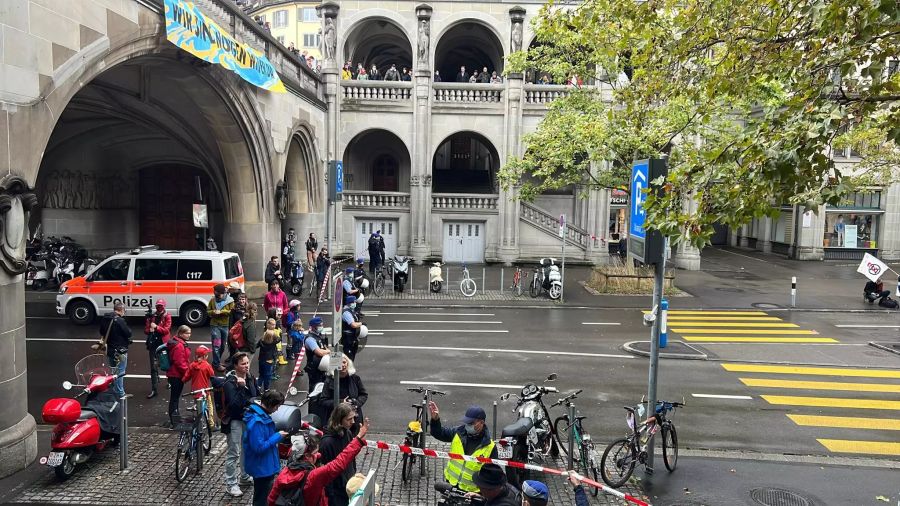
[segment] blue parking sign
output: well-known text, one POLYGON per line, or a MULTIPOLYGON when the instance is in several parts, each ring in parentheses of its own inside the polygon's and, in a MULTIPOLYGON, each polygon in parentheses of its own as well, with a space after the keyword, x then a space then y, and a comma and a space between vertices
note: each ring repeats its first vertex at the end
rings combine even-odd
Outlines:
POLYGON ((336 193, 341 194, 343 190, 343 165, 341 160, 335 161, 336 169, 336 179, 335 177, 336 193))
POLYGON ((645 226, 645 222, 646 214, 643 206, 646 196, 643 191, 648 187, 649 175, 649 160, 642 160, 634 163, 631 176, 631 182, 630 186, 631 192, 630 221, 629 235, 634 238, 639 239, 645 239, 646 235, 645 226))

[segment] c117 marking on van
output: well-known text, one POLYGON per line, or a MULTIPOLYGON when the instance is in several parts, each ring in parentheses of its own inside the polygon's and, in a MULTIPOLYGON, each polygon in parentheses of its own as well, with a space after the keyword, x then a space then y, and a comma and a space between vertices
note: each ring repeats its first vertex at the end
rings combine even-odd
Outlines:
POLYGON ((153 298, 152 296, 140 298, 134 298, 126 295, 120 298, 111 296, 103 296, 103 307, 111 306, 117 303, 123 303, 126 307, 135 308, 145 307, 149 308, 152 307, 153 298))

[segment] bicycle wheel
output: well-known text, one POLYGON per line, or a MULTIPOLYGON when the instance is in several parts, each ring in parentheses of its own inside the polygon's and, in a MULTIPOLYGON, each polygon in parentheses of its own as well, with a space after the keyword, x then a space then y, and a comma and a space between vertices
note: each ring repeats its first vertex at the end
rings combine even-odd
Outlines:
POLYGON ((604 451, 600 464, 602 480, 608 485, 613 488, 618 488, 626 483, 632 474, 636 464, 636 452, 633 451, 629 438, 621 438, 609 444, 604 451))
POLYGON ((189 439, 189 434, 183 433, 180 437, 180 441, 177 447, 176 452, 175 473, 176 479, 179 483, 184 481, 191 466, 191 453, 188 448, 185 448, 189 439))
MULTIPOLYGON (((593 442, 587 441, 582 444, 580 453, 582 458, 582 466, 584 471, 584 475, 596 481, 600 481, 599 471, 598 469, 599 465, 597 457, 595 453, 593 442)), ((589 487, 591 493, 593 497, 598 497, 599 493, 599 489, 595 487, 589 487)))
POLYGON ((201 475, 204 462, 204 450, 202 442, 202 431, 198 432, 197 439, 193 442, 196 446, 196 453, 194 457, 196 466, 196 474, 201 475))
MULTIPOLYGON (((554 423, 554 436, 556 440, 560 455, 567 457, 569 450, 570 430, 569 423, 567 414, 557 418, 554 423)), ((581 458, 580 452, 576 448, 573 455, 573 462, 579 462, 581 458)))
POLYGON ((462 280, 460 285, 460 289, 463 295, 467 297, 471 297, 475 295, 477 288, 476 283, 470 278, 466 278, 462 280))
POLYGON ((674 425, 669 424, 662 426, 662 441, 663 459, 666 467, 670 472, 674 471, 677 464, 678 454, 677 434, 674 425))
POLYGON ((532 280, 530 288, 530 294, 532 298, 536 298, 539 294, 540 290, 540 283, 537 277, 536 273, 532 276, 532 280))
POLYGON ((385 291, 385 279, 383 275, 378 275, 375 279, 374 284, 374 288, 373 288, 375 295, 379 296, 383 296, 385 291))
POLYGON ((201 446, 205 455, 208 455, 212 447, 212 429, 209 424, 208 413, 204 413, 201 418, 199 432, 201 446))

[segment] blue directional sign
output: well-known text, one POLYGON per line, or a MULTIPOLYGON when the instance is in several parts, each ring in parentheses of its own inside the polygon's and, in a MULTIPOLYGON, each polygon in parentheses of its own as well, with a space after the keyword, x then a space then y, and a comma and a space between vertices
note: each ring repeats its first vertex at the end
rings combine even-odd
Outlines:
POLYGON ((340 201, 342 198, 343 186, 343 164, 341 160, 330 160, 328 163, 328 198, 330 202, 340 201))
POLYGON ((336 179, 335 177, 336 193, 341 194, 343 190, 343 166, 342 161, 339 160, 335 162, 336 168, 336 179))
POLYGON ((649 160, 642 160, 634 163, 631 176, 631 187, 630 226, 629 235, 637 239, 645 239, 646 235, 645 227, 645 222, 646 214, 643 206, 646 196, 643 191, 648 187, 649 175, 649 160))

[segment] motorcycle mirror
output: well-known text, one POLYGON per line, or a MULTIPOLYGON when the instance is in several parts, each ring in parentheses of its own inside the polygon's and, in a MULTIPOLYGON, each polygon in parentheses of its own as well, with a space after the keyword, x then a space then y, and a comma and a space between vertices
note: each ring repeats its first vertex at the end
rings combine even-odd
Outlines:
POLYGON ((509 399, 510 395, 509 393, 503 393, 499 398, 500 401, 505 401, 509 399))
POLYGON ((324 388, 324 384, 325 383, 321 382, 316 384, 311 392, 310 391, 309 397, 315 397, 321 394, 324 388))
POLYGON ((555 373, 552 373, 547 377, 546 381, 555 381, 558 377, 559 376, 555 373))
POLYGON ((298 391, 296 387, 292 386, 288 389, 288 395, 293 396, 297 395, 298 391))
POLYGON ((64 381, 62 384, 62 387, 67 391, 72 389, 73 388, 73 384, 72 383, 68 381, 64 381))

